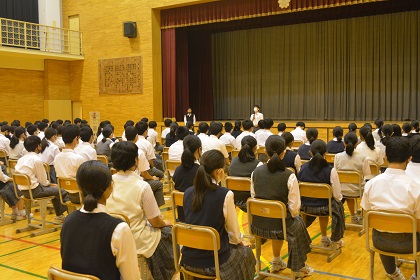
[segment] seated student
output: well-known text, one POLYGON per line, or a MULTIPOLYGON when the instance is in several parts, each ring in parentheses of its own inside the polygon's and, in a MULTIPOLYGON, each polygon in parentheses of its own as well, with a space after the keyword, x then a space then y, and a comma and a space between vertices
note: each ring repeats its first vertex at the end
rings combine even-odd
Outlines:
MULTIPOLYGON (((369 163, 375 163, 379 165, 382 165, 384 161, 383 160, 383 156, 381 150, 377 147, 375 145, 375 141, 371 132, 370 128, 366 126, 364 126, 359 130, 361 141, 358 145, 357 144, 356 151, 360 154, 365 155, 369 163)), ((371 175, 367 175, 363 178, 366 180, 372 179, 374 176, 370 174, 371 175)))
MULTIPOLYGON (((124 129, 125 131, 125 128, 129 126, 133 126, 135 125, 134 121, 131 120, 127 120, 125 124, 124 125, 124 129)), ((127 141, 125 134, 125 132, 124 130, 121 138, 123 142, 124 141, 127 141)))
MULTIPOLYGON (((194 185, 186 190, 184 196, 184 203, 185 222, 189 224, 212 227, 219 231, 220 239, 220 243, 219 258, 221 279, 229 279, 244 280, 253 279, 255 271, 255 258, 250 248, 244 246, 233 199, 233 193, 226 188, 220 187, 219 183, 224 178, 225 158, 221 152, 214 150, 210 150, 200 158, 200 165, 194 180, 194 185)), ((182 255, 181 264, 187 269, 201 274, 210 275, 215 275, 214 260, 213 255, 208 252, 183 246, 182 251, 182 255)))
POLYGON ((72 212, 66 219, 63 225, 60 235, 61 248, 62 268, 73 272, 93 275, 101 279, 120 279, 129 280, 140 279, 135 243, 129 226, 123 221, 109 215, 106 205, 106 201, 113 189, 112 177, 108 166, 99 161, 87 161, 81 165, 77 172, 76 178, 79 187, 84 196, 83 207, 79 210, 72 212))
POLYGON ((224 156, 225 157, 226 165, 230 165, 229 155, 227 152, 226 146, 223 141, 222 142, 219 138, 221 135, 223 127, 222 123, 218 122, 211 122, 209 130, 211 135, 206 140, 202 142, 202 148, 203 154, 208 151, 213 150, 217 150, 221 152, 224 156))
MULTIPOLYGON (((388 167, 385 172, 368 181, 365 186, 364 193, 361 203, 362 208, 367 211, 372 210, 400 212, 414 215, 418 221, 420 218, 420 190, 420 184, 417 183, 404 172, 411 156, 411 149, 409 140, 404 137, 392 137, 387 141, 386 156, 389 163, 388 167)), ((372 240, 375 247, 383 251, 401 253, 412 253, 413 245, 413 236, 408 233, 399 233, 381 232, 373 229, 372 234, 372 240)), ((400 270, 396 265, 395 257, 390 256, 380 255, 380 257, 388 278, 393 279, 405 279, 400 270)), ((414 273, 410 279, 417 279, 414 273)), ((417 233, 417 242, 420 242, 419 236, 417 233)))
POLYGON ((189 121, 186 123, 186 127, 187 127, 189 131, 189 135, 193 135, 195 134, 194 131, 194 125, 190 122, 189 121))
POLYGON ((256 133, 256 136, 257 142, 259 146, 264 147, 265 145, 266 139, 273 134, 270 130, 273 125, 273 123, 272 119, 268 118, 263 120, 263 125, 264 127, 258 135, 256 133))
POLYGON ((187 127, 184 126, 180 126, 176 131, 176 137, 178 140, 169 147, 168 153, 169 157, 169 160, 172 160, 181 161, 181 157, 184 150, 183 141, 186 136, 190 135, 187 127))
MULTIPOLYGON (((84 157, 76 153, 74 149, 78 145, 79 141, 80 133, 80 127, 74 124, 72 125, 68 125, 64 128, 63 133, 63 139, 65 146, 61 153, 56 156, 54 162, 55 171, 58 178, 76 178, 76 174, 78 169, 80 165, 86 161, 84 157)), ((78 193, 69 193, 70 200, 74 203, 80 203, 80 198, 78 193)))
MULTIPOLYGON (((150 168, 149 162, 146 157, 144 153, 141 149, 138 149, 138 154, 137 167, 136 171, 138 175, 139 175, 150 185, 152 189, 157 203, 159 207, 165 204, 163 192, 163 184, 157 176, 150 175, 148 171, 150 168)), ((128 142, 131 142, 135 144, 138 140, 138 136, 137 129, 133 126, 129 126, 125 128, 125 133, 128 142)))
POLYGON ((41 121, 38 125, 39 130, 38 137, 40 137, 41 141, 45 136, 45 131, 48 127, 48 123, 42 122, 41 121))
POLYGON ((14 134, 11 139, 9 144, 10 148, 9 153, 9 158, 12 159, 16 160, 22 157, 23 155, 24 146, 23 144, 26 137, 25 129, 22 127, 16 127, 15 130, 14 134))
POLYGON ((54 166, 54 161, 56 157, 60 152, 59 148, 54 144, 55 140, 56 140, 57 134, 56 130, 52 128, 47 128, 45 131, 43 139, 41 141, 41 150, 39 154, 39 156, 43 162, 49 165, 50 167, 50 177, 51 183, 57 184, 57 177, 56 172, 54 166))
POLYGON ((62 139, 62 132, 64 128, 64 126, 60 125, 59 125, 56 130, 57 130, 57 138, 55 142, 56 145, 60 148, 64 148, 65 146, 65 144, 63 140, 62 139))
POLYGON ((235 141, 235 137, 232 136, 231 133, 233 126, 231 122, 225 122, 224 129, 225 129, 225 133, 219 138, 221 141, 225 143, 225 145, 230 145, 233 147, 234 147, 235 141))
POLYGON ((296 124, 296 128, 293 130, 291 132, 296 142, 297 141, 302 141, 303 143, 307 142, 306 133, 304 130, 305 128, 305 123, 303 122, 297 122, 296 124))
MULTIPOLYGON (((30 136, 25 139, 24 143, 25 149, 29 152, 19 159, 15 167, 15 172, 25 174, 30 177, 31 183, 32 194, 34 198, 53 196, 52 203, 55 209, 56 217, 53 223, 60 224, 64 221, 65 217, 63 213, 67 211, 67 207, 61 204, 59 194, 59 190, 56 185, 49 182, 42 161, 38 155, 41 149, 41 139, 36 136, 30 136)), ((30 198, 28 186, 18 185, 19 189, 26 198, 30 198)), ((69 199, 66 191, 62 191, 63 200, 68 201, 69 199)))
POLYGON ((111 124, 111 122, 107 120, 100 122, 96 135, 97 136, 96 139, 96 143, 101 142, 103 137, 102 132, 103 128, 107 125, 111 124))
POLYGON ((374 123, 375 123, 376 129, 372 133, 373 136, 375 141, 380 141, 381 137, 380 138, 379 132, 382 127, 384 124, 384 123, 383 119, 379 118, 377 119, 376 119, 374 123))
POLYGON ((264 122, 263 120, 259 120, 257 125, 254 129, 253 131, 256 137, 257 137, 257 135, 263 131, 264 127, 264 122))
POLYGON ((386 144, 388 140, 389 139, 391 138, 394 132, 393 133, 393 129, 392 125, 388 124, 384 124, 386 125, 383 125, 379 132, 379 134, 381 138, 379 142, 376 142, 376 146, 380 148, 383 158, 385 156, 386 144))
POLYGON ((30 125, 26 128, 27 132, 27 135, 30 136, 38 136, 39 132, 39 129, 37 125, 30 125))
POLYGON ((294 169, 296 174, 298 173, 301 167, 302 163, 300 157, 297 152, 296 153, 293 149, 293 143, 294 139, 292 134, 289 132, 284 132, 281 137, 285 140, 286 150, 286 152, 282 161, 285 167, 290 167, 294 169))
MULTIPOLYGON (((243 138, 241 142, 242 147, 237 157, 233 158, 229 171, 229 176, 242 177, 246 177, 250 178, 252 173, 257 167, 263 164, 256 156, 257 152, 257 140, 253 137, 248 135, 243 138)), ((234 195, 234 201, 235 205, 239 207, 242 211, 247 212, 246 202, 251 196, 250 192, 233 191, 234 195)))
POLYGON ((137 254, 143 255, 146 259, 150 270, 154 279, 159 280, 171 279, 175 271, 172 246, 172 235, 169 221, 162 219, 161 213, 153 196, 153 192, 148 184, 142 180, 136 172, 138 156, 138 147, 132 142, 125 141, 114 145, 112 151, 112 157, 114 160, 114 167, 118 172, 111 177, 114 184, 113 190, 107 201, 107 208, 112 212, 121 213, 127 216, 130 221, 130 227, 133 234, 137 250, 137 254))
POLYGON ((152 144, 153 148, 157 151, 163 151, 163 146, 160 145, 158 137, 158 133, 156 131, 157 123, 154 121, 150 121, 149 124, 148 135, 147 140, 152 144))
POLYGON ((208 123, 204 122, 200 122, 199 126, 198 127, 198 132, 197 136, 201 141, 202 142, 206 140, 209 136, 207 135, 209 128, 209 127, 208 123))
POLYGON ((74 124, 79 126, 80 128, 81 124, 81 121, 83 121, 79 118, 75 118, 73 122, 74 124))
MULTIPOLYGON (((190 187, 193 186, 193 182, 199 166, 198 160, 200 159, 202 151, 202 147, 200 139, 196 136, 192 135, 188 135, 183 139, 184 150, 182 154, 181 161, 181 166, 177 167, 174 173, 172 178, 175 184, 175 189, 179 191, 183 192, 190 187)), ((185 221, 185 216, 183 211, 183 207, 178 207, 178 219, 181 223, 185 221)))
POLYGON ((348 126, 348 128, 349 132, 353 132, 356 133, 357 129, 357 125, 354 123, 350 123, 348 126))
POLYGON ((108 157, 109 161, 113 161, 111 159, 111 148, 113 144, 113 141, 109 138, 111 137, 113 132, 111 127, 109 126, 105 126, 102 131, 101 135, 103 136, 101 140, 102 141, 97 142, 96 147, 96 151, 98 155, 105 155, 108 157))
POLYGON ((344 151, 344 144, 342 140, 343 134, 343 130, 341 126, 336 126, 333 130, 333 136, 334 136, 333 140, 329 141, 327 144, 327 153, 336 154, 344 151))
POLYGON ((286 128, 286 124, 284 123, 279 123, 277 127, 278 131, 278 136, 283 136, 281 135, 285 132, 286 128))
MULTIPOLYGON (((345 134, 344 141, 345 147, 345 151, 341 153, 335 155, 334 166, 335 170, 355 170, 361 172, 364 177, 371 174, 368 158, 367 160, 366 155, 357 151, 358 142, 356 134, 352 132, 345 134)), ((342 183, 341 186, 341 191, 343 195, 346 199, 349 210, 351 214, 351 222, 354 224, 363 224, 363 218, 357 214, 355 207, 355 201, 356 197, 359 197, 359 186, 354 184, 342 183)))
POLYGON ((308 141, 301 145, 298 149, 298 151, 297 151, 301 159, 308 160, 310 160, 312 156, 311 157, 310 150, 312 142, 316 140, 318 137, 318 130, 315 128, 309 128, 306 132, 306 138, 308 141))
POLYGON ((402 136, 405 137, 410 137, 411 135, 410 136, 411 128, 411 124, 409 123, 404 123, 402 126, 402 136))
POLYGON ((178 140, 176 137, 176 133, 175 133, 179 126, 176 122, 174 122, 170 124, 170 132, 166 135, 165 144, 166 147, 169 147, 178 140))
POLYGON ((87 125, 85 125, 81 127, 80 132, 80 138, 82 142, 77 145, 74 149, 75 152, 83 157, 86 161, 91 160, 97 160, 97 154, 96 150, 92 147, 92 144, 94 139, 93 134, 93 130, 87 125))
POLYGON ((240 120, 236 120, 234 124, 234 127, 232 132, 232 136, 235 137, 235 140, 242 132, 241 128, 242 124, 240 120))
POLYGON ((273 135, 268 138, 266 142, 266 151, 270 159, 266 164, 256 168, 252 175, 251 196, 259 199, 274 200, 282 201, 287 207, 287 213, 286 224, 288 236, 288 254, 289 256, 287 265, 281 259, 280 253, 283 243, 283 232, 281 223, 274 219, 258 217, 253 217, 252 230, 253 233, 265 238, 272 240, 272 248, 273 258, 271 271, 275 272, 289 268, 296 273, 296 277, 302 278, 313 274, 315 270, 304 263, 307 259, 307 254, 311 251, 310 246, 311 240, 304 223, 299 214, 299 210, 301 205, 298 181, 294 173, 284 167, 282 162, 286 149, 283 139, 277 135, 273 135))
POLYGON ((402 136, 402 132, 401 127, 397 124, 392 124, 393 132, 392 138, 393 137, 397 137, 398 135, 398 137, 402 136))
POLYGON ((416 134, 420 133, 420 125, 418 120, 413 120, 411 123, 412 129, 411 134, 416 134))
POLYGON ((170 132, 170 125, 172 122, 172 120, 170 119, 165 119, 164 122, 165 128, 161 133, 161 137, 162 139, 166 139, 167 134, 170 132))
POLYGON ((4 173, 0 169, 0 195, 8 205, 12 208, 12 212, 11 219, 19 221, 19 220, 23 220, 27 218, 25 209, 24 208, 24 204, 23 199, 20 198, 21 194, 19 190, 18 191, 19 198, 17 198, 14 189, 13 179, 9 177, 4 173))
POLYGON ((412 156, 411 160, 407 165, 407 167, 405 171, 406 175, 408 176, 420 184, 420 135, 414 135, 416 136, 410 138, 410 142, 412 150, 412 156))
POLYGON ((242 122, 242 126, 244 130, 244 131, 236 137, 235 143, 235 147, 234 148, 238 150, 242 148, 241 147, 242 139, 246 136, 251 136, 255 138, 255 134, 253 133, 252 133, 254 126, 253 128, 253 124, 251 120, 245 120, 242 122))
POLYGON ((3 125, 2 127, 1 125, 0 138, 0 149, 4 150, 5 151, 7 155, 9 155, 10 145, 10 139, 6 136, 8 136, 10 131, 10 127, 7 125, 3 125))
MULTIPOLYGON (((327 229, 329 218, 329 208, 327 199, 321 199, 301 197, 302 204, 301 209, 304 212, 309 214, 324 215, 318 218, 322 237, 321 238, 321 245, 325 247, 330 246, 334 241, 340 247, 344 246, 344 241, 342 240, 345 228, 345 220, 343 204, 341 203, 342 198, 340 182, 336 169, 330 166, 325 159, 326 149, 326 143, 322 140, 315 140, 311 145, 311 149, 312 159, 308 162, 303 164, 298 174, 298 180, 302 182, 325 183, 330 185, 332 189, 333 198, 331 202, 332 212, 332 228, 331 239, 327 235, 327 229)), ((317 217, 306 215, 306 227, 310 226, 317 217)))

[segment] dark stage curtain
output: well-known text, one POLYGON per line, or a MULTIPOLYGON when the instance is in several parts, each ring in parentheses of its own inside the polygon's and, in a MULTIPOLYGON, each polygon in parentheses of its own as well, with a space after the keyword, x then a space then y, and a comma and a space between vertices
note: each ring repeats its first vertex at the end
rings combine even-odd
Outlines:
POLYGON ((0 17, 17 20, 29 22, 34 23, 39 23, 38 4, 38 0, 0 0, 0 17))
POLYGON ((171 118, 176 116, 176 51, 175 29, 166 29, 161 32, 162 40, 162 81, 163 117, 167 118, 171 118))

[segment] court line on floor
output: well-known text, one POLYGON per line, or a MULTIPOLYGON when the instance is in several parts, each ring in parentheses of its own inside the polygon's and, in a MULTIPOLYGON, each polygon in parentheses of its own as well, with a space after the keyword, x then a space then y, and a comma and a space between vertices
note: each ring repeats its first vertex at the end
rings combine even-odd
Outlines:
POLYGON ((27 240, 23 240, 19 238, 15 238, 7 236, 1 235, 0 236, 1 237, 5 238, 15 241, 23 242, 29 244, 40 246, 52 249, 60 250, 60 248, 55 247, 47 245, 43 245, 42 243, 39 243, 27 240))
POLYGON ((13 267, 8 266, 3 264, 0 264, 0 267, 2 267, 12 270, 23 273, 29 275, 43 279, 48 279, 47 277, 40 275, 27 271, 13 267))
MULTIPOLYGON (((42 247, 50 247, 52 246, 45 246, 45 244, 48 244, 60 240, 59 238, 57 239, 42 243, 40 243, 37 245, 35 245, 25 248, 14 251, 1 255, 0 254, 0 258, 6 256, 21 252, 27 250, 41 246, 42 247)), ((61 250, 55 247, 51 247, 55 249, 61 250)))
MULTIPOLYGON (((10 239, 5 241, 0 242, 0 245, 6 243, 14 241, 15 240, 10 239)), ((23 236, 22 236, 18 238, 15 239, 20 239, 28 237, 30 237, 30 234, 27 235, 23 236)), ((7 238, 6 236, 5 238, 7 238)))

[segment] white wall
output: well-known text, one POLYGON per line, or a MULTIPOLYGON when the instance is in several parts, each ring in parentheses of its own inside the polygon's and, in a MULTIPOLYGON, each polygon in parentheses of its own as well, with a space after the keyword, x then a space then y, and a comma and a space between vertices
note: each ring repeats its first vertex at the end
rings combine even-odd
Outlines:
MULTIPOLYGON (((49 26, 60 28, 62 27, 62 4, 61 0, 38 0, 39 18, 39 24, 49 26)), ((40 31, 40 36, 41 50, 51 51, 56 52, 61 52, 62 44, 63 34, 55 29, 48 28, 48 32, 49 36, 46 36, 46 31, 41 28, 40 31)))

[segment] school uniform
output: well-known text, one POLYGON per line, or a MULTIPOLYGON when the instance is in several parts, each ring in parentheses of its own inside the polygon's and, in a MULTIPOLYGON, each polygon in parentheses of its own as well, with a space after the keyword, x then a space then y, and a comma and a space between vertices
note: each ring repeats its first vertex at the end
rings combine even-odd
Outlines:
POLYGON ((305 130, 299 127, 296 127, 295 129, 290 132, 293 136, 295 141, 301 141, 305 143, 306 142, 307 142, 306 134, 305 130))
POLYGON ((257 127, 259 121, 264 119, 264 115, 262 113, 258 112, 256 113, 251 115, 250 118, 250 119, 253 123, 254 127, 257 127))
POLYGON ((334 154, 336 154, 344 151, 345 149, 345 147, 343 141, 338 141, 337 138, 334 138, 334 139, 328 142, 327 145, 327 153, 334 154))
POLYGON ((61 248, 62 268, 73 272, 94 275, 101 279, 127 279, 129 280, 140 279, 140 276, 135 246, 132 234, 128 225, 122 221, 109 215, 105 205, 100 204, 91 212, 86 211, 83 206, 80 210, 72 212, 65 220, 60 234, 61 248))
MULTIPOLYGON (((373 151, 368 147, 365 141, 362 141, 356 148, 355 150, 359 153, 366 156, 367 160, 371 163, 375 163, 379 165, 382 165, 384 161, 383 156, 381 150, 377 147, 375 147, 373 151)), ((371 175, 365 175, 364 178, 366 180, 371 179, 375 176, 371 175)))
POLYGON ((171 145, 177 141, 178 141, 177 137, 175 136, 172 137, 170 134, 171 133, 168 133, 166 138, 165 139, 165 145, 166 147, 170 147, 171 145))
POLYGON ((405 172, 407 176, 414 180, 416 183, 420 184, 420 162, 413 162, 413 158, 407 165, 405 172))
POLYGON ((232 136, 229 132, 225 132, 219 139, 226 145, 232 145, 230 146, 234 147, 235 141, 235 137, 232 136))
POLYGON ((165 227, 161 229, 152 227, 148 221, 149 220, 161 215, 160 211, 156 202, 155 203, 153 192, 148 184, 143 181, 134 171, 121 171, 113 175, 114 189, 111 195, 107 200, 107 208, 112 212, 122 213, 128 217, 130 221, 130 227, 134 237, 136 248, 136 253, 142 255, 146 258, 148 265, 154 279, 159 280, 171 279, 175 271, 172 246, 172 235, 169 227, 165 227))
MULTIPOLYGON (((303 268, 307 259, 307 254, 311 251, 310 244, 312 242, 304 223, 299 214, 301 204, 299 188, 297 178, 291 171, 287 169, 273 173, 269 171, 266 164, 256 168, 252 175, 251 193, 251 197, 255 198, 271 200, 277 200, 281 201, 287 205, 287 211, 286 224, 288 248, 288 260, 287 267, 296 272, 303 268)), ((283 240, 283 230, 282 223, 277 219, 258 217, 254 217, 251 229, 252 233, 267 239, 283 240)))
POLYGON ((217 150, 221 152, 223 154, 224 158, 228 158, 229 156, 228 152, 227 151, 225 143, 219 139, 214 135, 210 135, 206 140, 202 142, 202 152, 203 154, 208 151, 213 150, 217 150))
POLYGON ((158 134, 155 130, 150 128, 149 130, 148 128, 148 135, 147 140, 151 143, 153 148, 157 147, 156 146, 157 141, 158 143, 158 134))
POLYGON ((169 160, 172 160, 181 161, 182 154, 184 150, 183 141, 184 140, 178 140, 178 141, 171 145, 168 150, 169 160))
POLYGON ((294 169, 296 174, 298 173, 302 165, 301 159, 297 152, 296 152, 289 147, 288 148, 287 146, 285 155, 282 160, 282 161, 285 167, 290 167, 294 169))
POLYGON ((10 147, 10 141, 4 134, 0 133, 0 149, 4 150, 5 151, 7 155, 9 155, 10 147))
POLYGON ((105 142, 101 141, 96 143, 96 151, 98 155, 105 155, 108 157, 109 161, 112 161, 111 156, 111 148, 113 143, 111 139, 107 138, 105 142))
MULTIPOLYGON (((19 143, 13 148, 10 148, 9 155, 9 158, 12 159, 17 160, 23 156, 24 145, 24 141, 20 140, 19 139, 19 143)), ((8 146, 10 147, 10 145, 8 146)))
MULTIPOLYGON (((194 186, 189 188, 184 192, 184 210, 186 219, 186 223, 196 225, 213 227, 219 232, 220 240, 220 249, 218 252, 219 258, 221 279, 231 279, 244 280, 253 279, 255 271, 255 258, 250 248, 239 245, 242 240, 242 234, 239 229, 235 207, 233 200, 233 193, 227 189, 219 186, 213 179, 214 189, 207 191, 203 200, 202 208, 198 211, 192 211, 192 200, 195 190, 194 186)), ((189 270, 208 275, 215 275, 213 252, 194 249, 183 246, 182 253, 181 264, 189 270)))
POLYGON ((62 141, 62 136, 57 136, 57 138, 55 142, 56 145, 60 148, 64 148, 65 146, 65 144, 63 140, 62 141))
POLYGON ((42 153, 38 154, 42 161, 50 166, 50 178, 52 183, 57 183, 57 177, 56 172, 54 166, 54 162, 55 158, 60 152, 59 148, 52 142, 52 141, 48 140, 47 141, 49 145, 42 153))
POLYGON ((247 131, 243 131, 240 135, 237 136, 235 142, 235 147, 233 148, 240 150, 242 146, 241 147, 241 142, 244 137, 247 136, 251 136, 255 138, 256 138, 255 134, 251 132, 247 131))
POLYGON ((301 159, 308 160, 310 160, 312 157, 310 153, 311 145, 309 142, 307 142, 299 146, 298 151, 299 152, 297 152, 301 159))
MULTIPOLYGON (((318 174, 314 174, 310 166, 310 162, 303 164, 298 174, 298 181, 303 182, 322 183, 329 184, 332 188, 333 199, 331 200, 332 212, 332 226, 331 239, 333 242, 337 242, 343 238, 345 227, 344 207, 341 201, 343 197, 341 193, 341 188, 339 178, 336 169, 329 166, 324 167, 318 174)), ((329 212, 328 199, 322 199, 302 197, 302 204, 301 211, 310 214, 322 216, 328 216, 329 212)), ((317 217, 306 215, 306 226, 309 227, 317 217)))
POLYGON ((170 131, 170 128, 168 127, 166 128, 163 130, 162 130, 161 134, 161 138, 166 139, 166 137, 170 131))
MULTIPOLYGON (((10 207, 15 206, 19 200, 16 196, 15 192, 14 191, 14 185, 12 181, 9 181, 10 177, 8 176, 0 170, 0 194, 1 196, 10 207)), ((18 189, 18 194, 19 198, 21 195, 21 193, 18 189)))
POLYGON ((202 143, 207 139, 208 139, 209 136, 207 134, 203 133, 200 133, 196 136, 201 140, 201 144, 202 143))
POLYGON ((381 138, 379 134, 379 128, 375 129, 372 133, 372 135, 375 141, 380 141, 381 139, 381 138))
POLYGON ((95 149, 93 148, 89 142, 83 142, 79 144, 74 150, 75 153, 81 155, 86 161, 91 160, 97 160, 97 153, 95 149))
POLYGON ((42 140, 45 136, 45 135, 44 131, 39 131, 38 135, 37 136, 42 140))
POLYGON ((195 114, 188 114, 184 115, 184 123, 186 126, 187 122, 193 123, 191 124, 195 124, 196 123, 196 119, 195 114))
POLYGON ((265 143, 268 137, 274 134, 269 130, 267 129, 263 129, 258 131, 262 131, 257 135, 256 133, 256 137, 258 146, 260 146, 265 147, 265 143))

